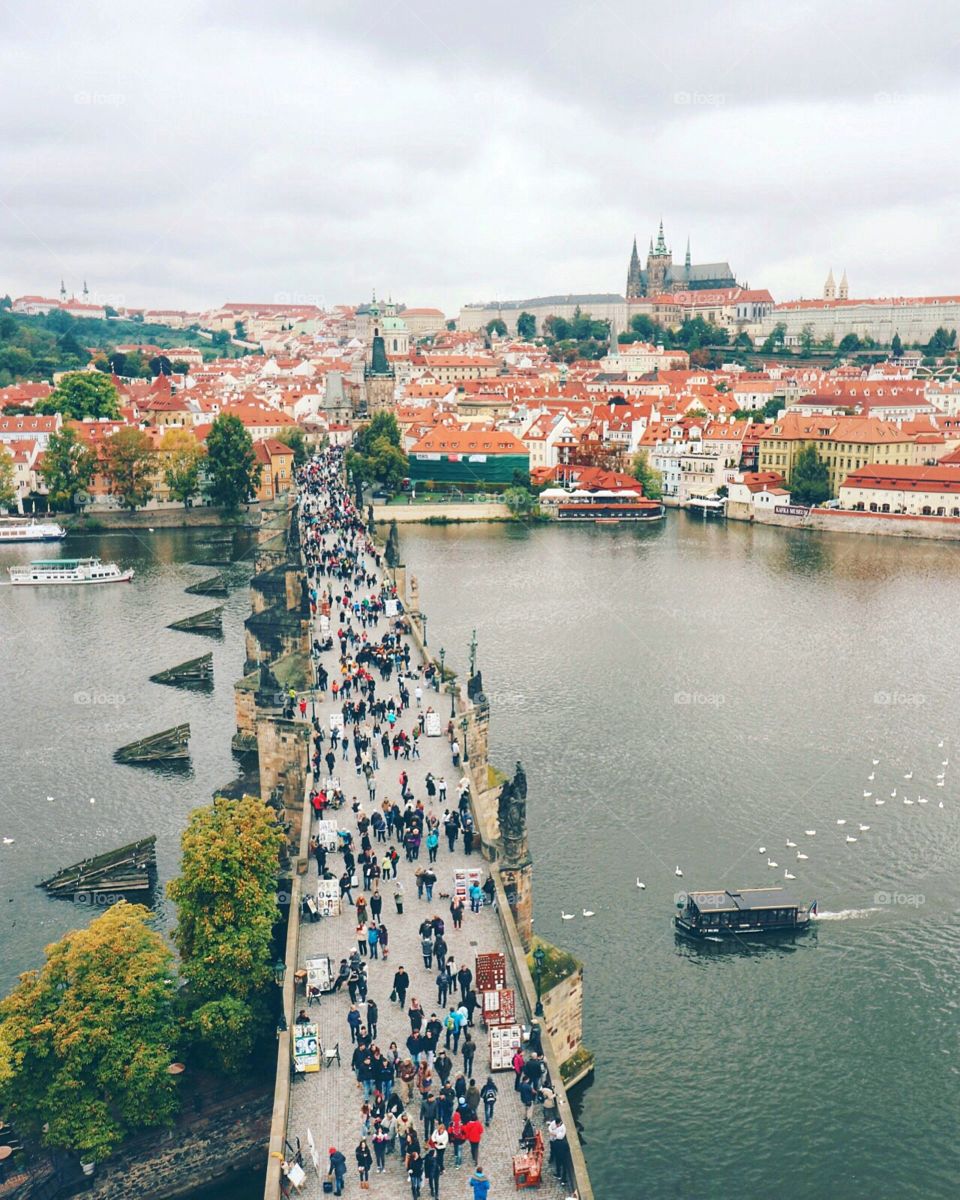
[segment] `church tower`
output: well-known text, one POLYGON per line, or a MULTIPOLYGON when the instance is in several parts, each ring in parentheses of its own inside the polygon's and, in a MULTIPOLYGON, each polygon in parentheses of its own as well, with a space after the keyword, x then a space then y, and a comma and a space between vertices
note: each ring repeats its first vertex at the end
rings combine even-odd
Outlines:
POLYGON ((653 296, 667 292, 669 285, 668 277, 672 267, 672 255, 665 242, 663 224, 661 219, 656 244, 648 255, 647 266, 647 283, 646 294, 653 296))
POLYGON ((639 297, 643 294, 643 285, 640 261, 637 246, 636 237, 634 237, 628 270, 626 289, 626 300, 639 297))
POLYGON ((379 308, 374 303, 370 310, 373 326, 373 334, 370 360, 364 370, 367 412, 371 414, 386 409, 392 409, 394 404, 395 372, 387 357, 384 339, 382 332, 382 322, 379 308))
POLYGON ((836 286, 831 267, 824 286, 823 295, 823 300, 832 300, 836 299, 836 286))
POLYGON ((849 297, 849 290, 846 272, 844 269, 839 286, 838 297, 841 300, 847 300, 849 297))

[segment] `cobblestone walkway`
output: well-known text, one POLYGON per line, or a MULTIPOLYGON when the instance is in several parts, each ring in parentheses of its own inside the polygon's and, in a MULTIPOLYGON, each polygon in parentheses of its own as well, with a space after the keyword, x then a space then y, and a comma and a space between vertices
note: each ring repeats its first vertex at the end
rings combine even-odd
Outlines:
MULTIPOLYGON (((428 1019, 433 1012, 442 1020, 447 1007, 437 1004, 436 967, 424 968, 418 928, 424 918, 437 914, 444 919, 448 953, 474 971, 476 953, 505 950, 497 914, 486 905, 478 915, 466 910, 461 931, 454 930, 449 910, 455 867, 483 867, 482 882, 489 870, 479 853, 464 855, 462 837, 451 854, 441 828, 433 903, 418 899, 414 875, 417 865, 427 866, 425 846, 418 863, 407 863, 400 845, 399 878, 404 887, 404 913, 395 913, 393 880, 383 884, 383 918, 389 933, 389 959, 367 960, 369 995, 380 1009, 376 1043, 384 1050, 395 1041, 404 1059, 410 1026, 406 1011, 412 998, 419 999, 428 1019), (394 973, 403 964, 411 981, 405 1009, 389 1001, 394 973)), ((349 1162, 344 1195, 361 1195, 354 1152, 360 1137, 360 1108, 364 1097, 350 1066, 353 1047, 346 1018, 350 1003, 345 985, 338 993, 325 995, 307 1010, 325 1048, 339 1043, 341 1063, 301 1077, 292 1085, 287 1140, 300 1138, 308 1174, 301 1195, 321 1196, 321 1183, 311 1166, 307 1152, 307 1129, 311 1130, 325 1178, 328 1146, 337 1146, 349 1162)), ((415 799, 439 812, 456 806, 459 770, 453 767, 447 736, 419 738, 423 758, 379 763, 376 802, 399 799, 399 771, 406 769, 415 799), (428 770, 448 783, 447 802, 429 801, 424 782, 428 770)), ((492 1181, 488 1200, 501 1200, 515 1192, 511 1166, 524 1118, 511 1070, 492 1073, 499 1091, 494 1117, 480 1144, 479 1163, 492 1181)), ((354 908, 345 904, 340 915, 301 923, 299 962, 316 955, 329 955, 333 969, 356 948, 354 908)), ((344 762, 338 753, 337 771, 347 800, 339 811, 327 814, 353 833, 356 850, 360 839, 350 801, 357 796, 369 816, 366 781, 355 773, 352 761, 344 762)), ((398 1149, 386 1159, 386 1173, 372 1171, 368 1195, 381 1198, 410 1197, 411 1191, 398 1149)), ((452 1147, 446 1152, 446 1169, 441 1181, 440 1198, 473 1196, 468 1181, 472 1168, 469 1147, 465 1145, 462 1168, 454 1168, 452 1147)), ((489 1034, 476 1020, 474 1032, 477 1050, 473 1074, 480 1088, 490 1072, 489 1034)), ((553 1199, 568 1195, 544 1161, 543 1182, 536 1194, 553 1199)), ((423 686, 423 705, 437 709, 445 732, 450 700, 423 686)), ((410 680, 411 706, 396 724, 410 733, 417 718, 414 682, 410 680)), ((332 680, 340 678, 337 647, 321 657, 332 680)), ((329 731, 329 716, 336 708, 328 697, 316 707, 325 732, 329 731)), ((311 856, 309 876, 303 880, 304 895, 316 894, 317 868, 311 856)), ((417 1092, 409 1109, 425 1145, 417 1092)), ((329 855, 328 866, 337 878, 343 871, 339 853, 329 855)), ((387 621, 381 621, 376 630, 368 629, 368 637, 375 642, 387 631, 387 621)), ((462 1056, 451 1054, 454 1064, 451 1080, 462 1070, 462 1056)), ((378 681, 378 695, 396 694, 395 688, 378 681)), ((540 1105, 535 1105, 534 1124, 544 1127, 540 1105)), ((520 995, 507 958, 508 984, 520 995)), ((416 647, 411 645, 411 670, 418 659, 416 647)), ((306 1004, 302 994, 296 994, 297 1011, 306 1004)), ((429 1183, 423 1180, 422 1197, 429 1198, 429 1183)), ((567 1122, 573 1120, 564 1105, 560 1112, 567 1122)))

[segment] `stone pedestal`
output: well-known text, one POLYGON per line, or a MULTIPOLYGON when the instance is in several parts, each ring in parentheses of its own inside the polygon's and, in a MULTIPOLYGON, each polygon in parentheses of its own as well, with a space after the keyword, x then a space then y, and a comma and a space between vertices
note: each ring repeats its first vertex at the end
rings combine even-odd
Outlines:
POLYGON ((518 933, 525 951, 529 951, 532 943, 533 928, 532 864, 529 859, 524 863, 517 865, 501 864, 499 872, 518 933))
POLYGON ((263 801, 269 801, 275 793, 282 798, 285 822, 289 825, 288 843, 295 849, 299 849, 304 807, 304 798, 309 765, 310 730, 307 725, 271 714, 257 713, 256 728, 261 794, 263 801))

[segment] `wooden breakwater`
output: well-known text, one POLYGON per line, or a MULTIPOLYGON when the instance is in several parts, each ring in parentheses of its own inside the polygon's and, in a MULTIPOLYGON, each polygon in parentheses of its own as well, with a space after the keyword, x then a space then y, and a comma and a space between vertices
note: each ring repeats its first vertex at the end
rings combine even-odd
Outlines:
POLYGON ((156 878, 156 834, 119 848, 85 859, 62 869, 54 875, 38 884, 53 897, 73 899, 80 893, 101 892, 125 893, 147 891, 154 885, 156 878))

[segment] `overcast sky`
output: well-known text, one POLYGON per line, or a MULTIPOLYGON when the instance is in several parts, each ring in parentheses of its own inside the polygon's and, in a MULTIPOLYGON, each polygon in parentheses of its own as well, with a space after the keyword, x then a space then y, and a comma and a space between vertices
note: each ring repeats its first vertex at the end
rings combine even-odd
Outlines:
POLYGON ((455 314, 462 302, 572 292, 622 292, 632 236, 645 248, 661 216, 677 259, 690 235, 694 261, 729 260, 739 280, 770 288, 777 300, 820 294, 828 268, 848 272, 852 296, 960 293, 957 120, 960 109, 960 6, 954 1, 828 0, 674 0, 652 5, 630 0, 488 0, 475 6, 430 0, 165 1, 38 3, 0 5, 0 293, 78 291, 85 277, 94 297, 112 303, 204 308, 228 300, 357 302, 372 291, 455 314))

